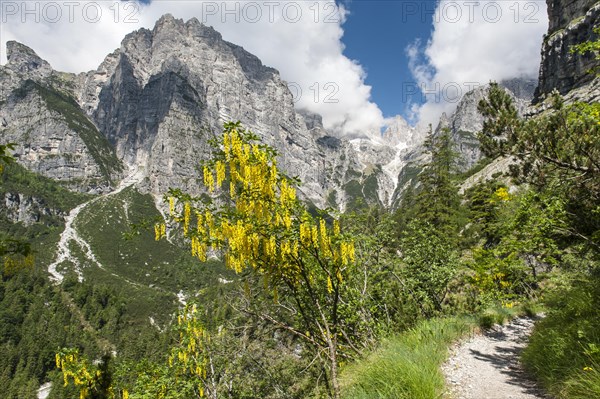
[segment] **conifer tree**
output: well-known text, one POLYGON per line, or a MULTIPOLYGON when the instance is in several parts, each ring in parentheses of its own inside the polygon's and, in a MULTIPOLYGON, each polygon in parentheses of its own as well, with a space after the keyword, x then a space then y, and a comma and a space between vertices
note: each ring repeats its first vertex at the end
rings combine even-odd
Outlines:
POLYGON ((419 191, 416 197, 416 206, 415 219, 420 223, 428 224, 433 227, 439 236, 451 242, 455 242, 458 229, 458 211, 460 204, 457 185, 455 179, 457 154, 454 150, 450 129, 442 129, 438 136, 430 133, 425 143, 426 150, 430 155, 431 159, 418 178, 420 184, 419 191))

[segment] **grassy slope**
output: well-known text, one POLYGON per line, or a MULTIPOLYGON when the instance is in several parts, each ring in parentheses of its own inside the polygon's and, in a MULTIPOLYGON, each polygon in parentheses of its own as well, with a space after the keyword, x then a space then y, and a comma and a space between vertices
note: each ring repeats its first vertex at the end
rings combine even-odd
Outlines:
POLYGON ((91 246, 98 261, 103 265, 103 270, 95 265, 84 269, 84 275, 86 279, 109 284, 126 296, 128 312, 139 322, 147 322, 149 317, 153 317, 160 325, 166 323, 178 305, 176 295, 180 290, 187 294, 207 291, 220 285, 219 278, 232 279, 231 272, 227 271, 220 262, 212 261, 202 265, 189 254, 186 248, 181 248, 170 243, 166 240, 154 241, 153 233, 147 229, 140 229, 139 234, 127 239, 123 235, 131 231, 131 223, 138 224, 151 221, 160 216, 150 195, 140 194, 137 190, 130 188, 114 196, 107 197, 84 209, 76 222, 76 228, 91 246))
POLYGON ((447 356, 447 348, 451 343, 472 331, 475 325, 474 319, 457 317, 455 318, 433 319, 421 322, 416 326, 404 333, 386 340, 373 352, 360 362, 349 366, 343 372, 342 379, 344 398, 353 399, 375 399, 379 398, 400 399, 431 399, 440 397, 444 389, 444 378, 439 368, 447 356))
POLYGON ((62 217, 56 215, 56 213, 67 213, 78 204, 92 198, 88 195, 71 192, 53 180, 34 173, 17 164, 9 164, 0 178, 0 197, 4 197, 5 193, 20 194, 33 197, 41 201, 43 207, 51 209, 55 215, 47 215, 38 207, 34 207, 33 211, 38 213, 40 217, 40 222, 27 226, 20 223, 12 223, 4 212, 0 212, 0 235, 16 238, 21 238, 31 243, 36 256, 36 264, 41 268, 46 266, 53 260, 54 252, 47 249, 55 248, 64 225, 62 217))
MULTIPOLYGON (((230 280, 236 277, 219 262, 213 261, 201 264, 189 255, 189 250, 171 244, 165 240, 155 243, 152 232, 141 229, 139 234, 128 240, 123 237, 124 233, 131 231, 131 223, 140 223, 145 220, 150 221, 159 216, 152 198, 148 195, 143 195, 133 189, 127 189, 119 194, 96 201, 81 212, 75 225, 80 235, 88 241, 96 258, 103 265, 102 269, 87 259, 77 244, 71 241, 70 246, 73 253, 85 267, 83 272, 87 282, 95 286, 109 286, 124 303, 127 322, 131 329, 148 328, 150 316, 161 326, 168 323, 178 304, 176 294, 180 291, 198 296, 200 301, 209 302, 221 291, 228 288, 219 282, 219 278, 230 280)), ((18 193, 39 199, 44 207, 51 209, 56 213, 65 214, 78 204, 90 200, 93 196, 71 192, 52 180, 31 172, 16 164, 10 164, 0 178, 0 198, 6 193, 18 193)), ((43 215, 40 210, 40 222, 27 226, 9 221, 5 213, 0 211, 0 236, 24 239, 32 244, 36 259, 36 267, 43 272, 55 258, 58 240, 64 228, 64 219, 60 216, 43 215)), ((67 272, 75 266, 70 262, 65 262, 58 268, 67 272)), ((106 337, 114 342, 115 337, 106 337)))

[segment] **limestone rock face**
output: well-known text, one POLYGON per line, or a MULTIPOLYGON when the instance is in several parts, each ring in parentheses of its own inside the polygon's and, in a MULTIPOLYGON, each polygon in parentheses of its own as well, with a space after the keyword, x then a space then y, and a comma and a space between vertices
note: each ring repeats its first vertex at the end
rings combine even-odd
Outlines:
MULTIPOLYGON (((600 4, 593 0, 547 0, 549 18, 550 22, 548 33, 545 37, 542 48, 542 57, 539 78, 539 85, 535 97, 535 102, 541 101, 554 89, 564 95, 571 91, 588 85, 596 78, 588 71, 599 64, 591 53, 582 55, 569 52, 572 46, 588 40, 595 40, 597 36, 592 29, 600 23, 600 4)), ((589 86, 588 93, 579 93, 578 99, 585 100, 589 97, 599 97, 597 87, 589 86)))
POLYGON ((141 29, 126 36, 119 49, 107 57, 98 70, 79 75, 77 89, 79 105, 91 118, 115 148, 119 158, 129 165, 140 165, 148 176, 147 189, 156 195, 161 195, 171 186, 198 193, 201 189, 195 178, 198 161, 209 155, 208 139, 221 132, 223 122, 238 121, 279 151, 279 163, 288 175, 299 177, 303 183, 301 190, 304 196, 317 206, 344 209, 354 194, 370 197, 373 202, 386 203, 384 191, 393 191, 393 187, 380 188, 379 184, 389 185, 394 183, 384 179, 365 193, 362 186, 369 172, 346 138, 334 137, 323 129, 321 116, 295 109, 291 92, 276 70, 262 64, 258 58, 236 45, 224 41, 218 32, 194 19, 185 22, 165 14, 152 30, 141 29), (348 190, 348 184, 361 186, 361 190, 348 190))
POLYGON ((7 42, 8 63, 0 68, 0 139, 2 143, 11 142, 18 144, 13 155, 20 164, 31 170, 64 183, 73 190, 89 192, 98 192, 107 191, 114 181, 119 179, 121 166, 108 142, 97 129, 93 122, 82 113, 77 103, 67 88, 73 86, 74 75, 55 72, 47 62, 39 57, 33 50, 22 44, 15 42, 7 42))
POLYGON ((0 204, 0 213, 4 214, 12 223, 21 223, 26 226, 31 225, 35 223, 39 223, 45 216, 50 217, 57 216, 62 217, 66 216, 63 212, 49 207, 47 205, 44 201, 34 196, 27 196, 17 193, 5 193, 0 204))
POLYGON ((118 50, 107 58, 102 71, 88 74, 84 79, 94 84, 91 89, 85 86, 80 97, 81 107, 90 111, 97 126, 115 147, 118 155, 125 163, 141 165, 146 171, 149 179, 149 189, 156 194, 163 194, 170 186, 196 192, 200 189, 195 179, 198 162, 209 154, 208 139, 219 133, 224 122, 240 120, 244 126, 258 134, 265 142, 279 149, 281 165, 288 174, 297 176, 306 183, 302 189, 307 198, 319 205, 324 205, 326 186, 325 164, 313 161, 322 158, 323 150, 315 141, 302 116, 294 110, 292 95, 276 70, 263 65, 260 60, 240 47, 224 41, 219 33, 195 19, 184 22, 167 15, 160 19, 152 30, 142 29, 127 35, 118 50))
POLYGON ((220 33, 194 19, 185 22, 165 14, 152 29, 141 29, 126 36, 120 47, 106 57, 97 70, 76 75, 53 71, 49 64, 23 44, 9 42, 9 63, 0 69, 0 133, 3 140, 19 143, 15 155, 21 164, 48 177, 71 183, 70 188, 91 192, 104 191, 123 176, 123 165, 144 172, 143 188, 159 197, 172 187, 198 194, 202 189, 196 178, 199 161, 207 157, 209 150, 208 140, 221 132, 224 122, 239 121, 279 151, 279 164, 288 175, 299 177, 303 183, 301 190, 304 197, 320 207, 331 206, 342 210, 357 196, 379 204, 387 203, 395 184, 382 167, 393 158, 398 137, 386 141, 380 136, 368 151, 358 152, 348 138, 336 137, 323 129, 320 115, 295 110, 292 94, 276 70, 262 64, 258 58, 238 46, 223 40, 220 33))
POLYGON ((15 41, 7 41, 7 57, 8 61, 5 67, 27 78, 38 80, 48 77, 53 72, 52 68, 48 62, 42 59, 30 48, 22 44, 15 41))

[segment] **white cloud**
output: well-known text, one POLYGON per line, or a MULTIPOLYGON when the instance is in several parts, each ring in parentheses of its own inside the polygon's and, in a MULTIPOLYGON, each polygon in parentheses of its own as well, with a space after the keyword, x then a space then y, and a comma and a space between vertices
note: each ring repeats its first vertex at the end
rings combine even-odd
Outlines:
POLYGON ((455 1, 443 0, 438 3, 433 19, 434 30, 432 36, 425 46, 418 41, 406 49, 411 71, 425 100, 424 105, 412 107, 413 117, 423 123, 431 123, 436 124, 442 112, 450 113, 455 109, 458 98, 474 86, 487 84, 491 80, 498 81, 518 77, 537 78, 540 61, 540 52, 543 35, 547 30, 548 22, 545 2, 516 0, 512 1, 455 1))
POLYGON ((0 34, 3 63, 6 59, 4 52, 6 40, 16 40, 30 46, 56 69, 72 72, 79 72, 95 69, 107 54, 119 47, 121 41, 126 34, 141 27, 152 28, 159 17, 167 12, 185 20, 195 17, 221 32, 224 39, 239 45, 257 56, 266 64, 280 70, 283 79, 293 83, 293 92, 298 93, 297 106, 321 114, 326 128, 348 133, 361 130, 379 128, 383 122, 382 112, 370 99, 370 87, 364 84, 365 72, 361 66, 343 55, 342 26, 347 12, 332 0, 315 2, 295 1, 155 1, 147 5, 130 2, 108 1, 31 1, 27 2, 3 0, 0 4, 0 34))

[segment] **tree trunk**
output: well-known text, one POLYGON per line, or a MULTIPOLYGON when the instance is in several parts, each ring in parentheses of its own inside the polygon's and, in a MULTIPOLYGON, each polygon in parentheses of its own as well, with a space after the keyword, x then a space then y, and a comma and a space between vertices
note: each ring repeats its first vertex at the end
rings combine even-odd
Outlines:
POLYGON ((328 343, 330 355, 331 367, 331 384, 333 392, 333 399, 340 399, 340 389, 338 377, 337 352, 337 337, 334 333, 333 337, 328 338, 328 343))

